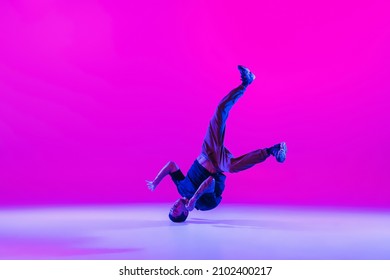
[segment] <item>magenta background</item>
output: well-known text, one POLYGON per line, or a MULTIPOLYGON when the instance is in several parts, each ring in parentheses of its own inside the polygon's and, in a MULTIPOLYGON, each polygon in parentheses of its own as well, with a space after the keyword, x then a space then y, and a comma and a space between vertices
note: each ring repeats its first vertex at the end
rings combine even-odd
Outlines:
POLYGON ((175 160, 185 172, 198 154, 208 122, 219 100, 240 81, 236 64, 248 65, 255 73, 258 79, 232 110, 227 126, 226 144, 235 156, 285 140, 289 145, 288 160, 282 165, 270 160, 245 172, 229 175, 223 202, 365 206, 390 207, 389 169, 390 5, 388 1, 270 1, 81 1, 32 0, 16 1, 4 0, 0 5, 0 205, 173 201, 178 196, 172 182, 167 178, 153 194, 144 186, 144 179, 152 179, 168 160, 175 160))

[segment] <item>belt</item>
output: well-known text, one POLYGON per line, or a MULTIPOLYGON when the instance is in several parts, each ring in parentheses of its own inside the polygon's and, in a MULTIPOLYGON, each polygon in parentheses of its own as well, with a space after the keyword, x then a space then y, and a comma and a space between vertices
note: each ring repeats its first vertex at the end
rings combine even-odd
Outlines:
POLYGON ((200 154, 197 159, 197 160, 199 163, 200 164, 211 173, 217 173, 217 171, 213 164, 212 163, 207 157, 206 155, 202 154, 200 154))

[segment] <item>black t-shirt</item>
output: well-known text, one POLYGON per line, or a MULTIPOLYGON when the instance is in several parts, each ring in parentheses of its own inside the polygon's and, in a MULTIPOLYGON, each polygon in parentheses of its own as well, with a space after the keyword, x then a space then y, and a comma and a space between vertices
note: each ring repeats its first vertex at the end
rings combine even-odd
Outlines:
POLYGON ((201 165, 196 159, 193 164, 190 168, 185 178, 182 174, 180 170, 177 171, 173 174, 171 176, 177 187, 179 193, 184 197, 190 199, 203 182, 211 175, 215 180, 214 193, 206 193, 201 196, 197 201, 195 205, 195 209, 205 211, 210 210, 218 206, 222 199, 222 193, 225 187, 225 183, 226 177, 223 173, 211 173, 201 165))

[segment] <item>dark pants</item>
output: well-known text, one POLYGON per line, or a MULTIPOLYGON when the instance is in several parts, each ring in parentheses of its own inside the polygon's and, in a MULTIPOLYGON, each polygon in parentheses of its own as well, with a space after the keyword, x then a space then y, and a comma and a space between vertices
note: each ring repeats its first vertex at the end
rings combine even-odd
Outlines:
POLYGON ((224 145, 224 138, 227 118, 232 107, 243 94, 246 90, 246 86, 240 85, 223 98, 219 104, 210 122, 202 147, 202 154, 211 160, 211 161, 218 172, 238 172, 249 168, 256 164, 265 160, 269 155, 266 149, 259 149, 238 157, 233 157, 233 156, 224 145))

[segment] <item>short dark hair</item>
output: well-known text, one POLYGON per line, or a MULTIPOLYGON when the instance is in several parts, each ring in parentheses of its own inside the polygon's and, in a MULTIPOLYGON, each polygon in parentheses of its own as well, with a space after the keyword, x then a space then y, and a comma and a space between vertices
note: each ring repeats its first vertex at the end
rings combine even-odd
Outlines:
POLYGON ((188 212, 183 212, 182 214, 176 217, 174 216, 170 213, 169 212, 169 217, 172 222, 179 223, 183 222, 187 219, 188 215, 188 212))

